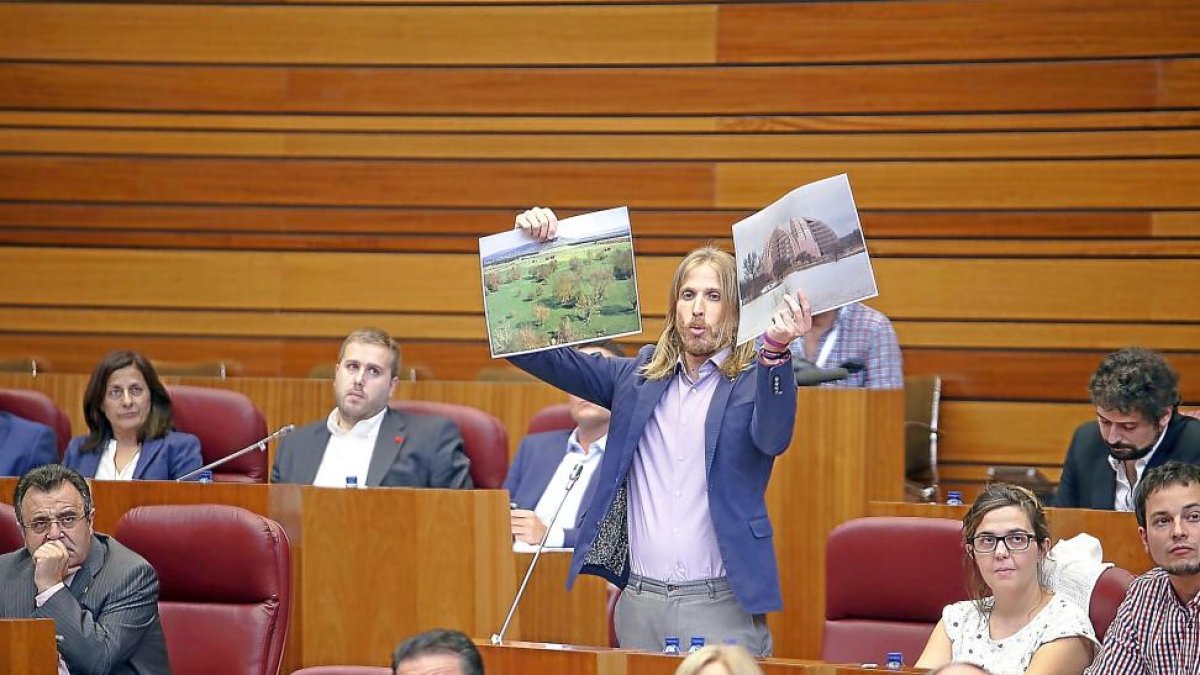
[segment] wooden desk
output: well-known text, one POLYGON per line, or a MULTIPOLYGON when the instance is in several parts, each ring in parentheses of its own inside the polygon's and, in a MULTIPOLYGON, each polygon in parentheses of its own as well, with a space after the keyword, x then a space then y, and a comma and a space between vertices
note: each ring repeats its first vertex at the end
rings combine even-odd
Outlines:
POLYGON ((54 622, 49 619, 0 619, 0 675, 58 675, 58 664, 54 622))
MULTIPOLYGON (((543 552, 526 590, 517 614, 520 624, 520 636, 527 640, 585 646, 609 647, 607 615, 608 582, 594 575, 580 575, 570 592, 566 590, 566 580, 571 556, 570 552, 543 552)), ((527 553, 517 553, 515 567, 515 580, 518 587, 533 556, 527 553)))
MULTIPOLYGON (((534 673, 543 675, 673 675, 684 657, 600 648, 563 648, 559 645, 549 646, 540 643, 510 642, 500 646, 494 646, 482 640, 476 640, 489 675, 527 675, 534 673)), ((863 669, 856 665, 836 664, 813 661, 772 658, 758 661, 764 675, 879 675, 881 669, 863 669)))
MULTIPOLYGON (((1131 513, 1084 509, 1047 508, 1047 517, 1054 540, 1069 538, 1081 533, 1087 533, 1101 540, 1105 560, 1138 575, 1148 571, 1153 565, 1145 550, 1137 531, 1136 517, 1131 513)), ((868 509, 868 516, 907 516, 962 519, 969 507, 895 502, 871 502, 868 509)))
MULTIPOLYGON (((293 605, 284 672, 306 666, 345 663, 389 664, 391 651, 401 638, 435 626, 453 627, 472 635, 489 635, 499 627, 516 587, 509 531, 507 492, 497 490, 331 489, 287 485, 193 484, 147 481, 93 481, 92 488, 97 513, 96 530, 112 532, 123 513, 138 505, 211 503, 240 506, 278 521, 286 530, 292 547, 293 605)), ((10 500, 16 479, 0 478, 0 499, 10 500)), ((510 629, 512 637, 521 637, 519 624, 510 629)))
MULTIPOLYGON (((501 491, 449 492, 470 497, 407 498, 440 491, 371 490, 352 491, 282 486, 137 482, 96 484, 97 529, 110 532, 122 513, 137 504, 227 502, 270 517, 284 525, 292 542, 297 595, 285 668, 343 662, 385 664, 393 645, 403 636, 438 625, 457 628, 475 636, 489 636, 500 627, 518 580, 507 527, 507 495, 501 491)), ((766 498, 774 529, 784 610, 769 617, 777 656, 791 658, 819 658, 824 614, 825 542, 831 529, 845 520, 866 515, 868 502, 899 500, 903 492, 903 392, 806 388, 799 391, 796 422, 790 449, 777 460, 766 498)), ((602 596, 603 582, 590 576, 580 580, 570 595, 565 590, 565 561, 546 562, 507 637, 607 645, 602 596)), ((435 400, 469 394, 501 410, 499 399, 509 398, 506 420, 535 411, 537 385, 428 383, 428 391, 411 391, 435 400)), ((294 400, 300 391, 315 395, 314 383, 258 383, 264 391, 279 393, 278 401, 294 400)), ((60 386, 82 384, 61 376, 41 382, 49 392, 60 386)), ((12 495, 13 479, 0 479, 0 500, 12 495)))

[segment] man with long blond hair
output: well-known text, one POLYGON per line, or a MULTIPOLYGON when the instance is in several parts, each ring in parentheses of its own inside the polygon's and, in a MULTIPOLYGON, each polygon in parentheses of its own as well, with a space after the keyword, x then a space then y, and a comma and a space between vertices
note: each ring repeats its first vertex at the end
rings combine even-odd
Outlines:
MULTIPOLYGON (((614 616, 621 647, 658 651, 666 636, 704 636, 711 644, 734 640, 759 656, 770 655, 772 642, 764 613, 782 609, 772 530, 763 498, 775 458, 787 448, 793 432, 796 396, 788 345, 811 328, 811 311, 802 291, 776 309, 760 349, 735 343, 739 312, 734 258, 721 250, 706 246, 688 254, 676 270, 670 288, 663 332, 654 346, 644 346, 634 358, 601 358, 562 348, 509 358, 512 363, 549 383, 612 411, 607 447, 594 480, 596 487, 579 528, 567 585, 580 573, 600 575, 624 590, 614 616)), ((535 208, 518 215, 515 225, 540 240, 552 239, 557 233, 557 219, 549 209, 535 208)))

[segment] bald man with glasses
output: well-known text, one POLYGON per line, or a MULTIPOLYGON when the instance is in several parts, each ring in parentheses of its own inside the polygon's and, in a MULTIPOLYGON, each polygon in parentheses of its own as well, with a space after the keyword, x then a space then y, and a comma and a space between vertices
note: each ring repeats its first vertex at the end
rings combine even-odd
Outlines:
POLYGON ((25 547, 0 557, 0 618, 48 618, 55 621, 59 654, 59 673, 88 673, 122 675, 159 675, 171 673, 158 608, 158 581, 154 569, 142 558, 113 539, 93 531, 94 508, 89 486, 78 472, 53 463, 31 470, 19 480, 12 500, 24 537, 25 547))

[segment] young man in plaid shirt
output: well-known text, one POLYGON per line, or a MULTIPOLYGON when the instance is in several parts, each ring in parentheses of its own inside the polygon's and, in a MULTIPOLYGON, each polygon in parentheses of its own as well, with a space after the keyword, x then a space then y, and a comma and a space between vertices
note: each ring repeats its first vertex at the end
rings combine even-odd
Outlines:
POLYGON ((1149 555, 1158 566, 1134 580, 1107 633, 1102 649, 1087 675, 1200 675, 1200 466, 1171 462, 1148 471, 1135 490, 1135 511, 1141 537, 1149 555))

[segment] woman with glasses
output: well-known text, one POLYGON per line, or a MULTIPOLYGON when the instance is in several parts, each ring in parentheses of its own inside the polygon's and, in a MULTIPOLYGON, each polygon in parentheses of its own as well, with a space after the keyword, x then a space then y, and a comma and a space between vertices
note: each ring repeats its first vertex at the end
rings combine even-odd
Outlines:
POLYGON ((936 668, 953 661, 975 664, 996 675, 1053 673, 1059 675, 1081 674, 1093 659, 1096 645, 1095 633, 1085 610, 1048 589, 1043 569, 1051 542, 1046 516, 1036 496, 1025 488, 1001 483, 988 485, 964 516, 963 525, 968 586, 973 599, 947 605, 915 667, 936 668))
POLYGON ((201 467, 202 463, 199 439, 193 435, 174 431, 169 396, 148 360, 140 354, 132 351, 113 351, 96 366, 84 394, 84 412, 90 434, 71 439, 63 463, 89 478, 113 480, 172 480, 201 467))

